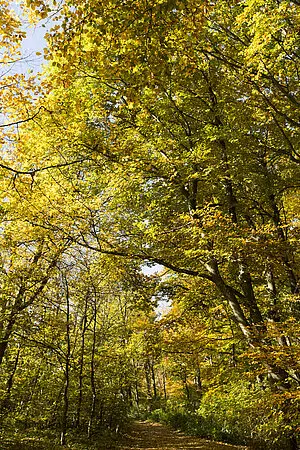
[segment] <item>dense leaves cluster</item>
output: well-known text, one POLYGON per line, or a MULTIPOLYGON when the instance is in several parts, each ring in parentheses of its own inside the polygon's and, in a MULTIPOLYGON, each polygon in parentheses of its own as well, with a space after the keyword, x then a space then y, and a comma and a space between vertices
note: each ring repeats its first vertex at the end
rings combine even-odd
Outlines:
POLYGON ((248 442, 251 438, 262 445, 297 446, 297 423, 299 416, 299 223, 299 74, 300 66, 299 43, 300 12, 298 1, 255 0, 206 2, 167 0, 98 1, 74 0, 56 6, 56 2, 29 2, 30 14, 40 18, 50 13, 55 23, 47 35, 46 69, 38 88, 24 99, 24 88, 6 110, 14 122, 23 121, 23 127, 9 129, 4 146, 2 168, 2 275, 3 285, 1 358, 8 382, 3 385, 3 411, 26 409, 28 415, 19 420, 27 425, 39 415, 35 404, 44 405, 46 426, 60 427, 62 444, 71 422, 91 433, 94 425, 117 429, 127 407, 140 412, 157 409, 163 415, 188 413, 201 426, 197 431, 215 437, 248 442), (172 304, 169 313, 162 319, 153 320, 153 302, 172 304), (143 264, 163 266, 160 276, 143 276, 143 264), (28 398, 17 377, 24 378, 35 386, 28 398), (45 347, 48 351, 33 359, 30 350, 45 347), (234 426, 235 417, 240 417, 245 427, 234 426), (54 388, 44 395, 46 383, 54 388), (21 98, 24 111, 16 107, 21 98), (261 416, 264 426, 253 418, 261 416), (237 405, 233 400, 240 389, 237 405))

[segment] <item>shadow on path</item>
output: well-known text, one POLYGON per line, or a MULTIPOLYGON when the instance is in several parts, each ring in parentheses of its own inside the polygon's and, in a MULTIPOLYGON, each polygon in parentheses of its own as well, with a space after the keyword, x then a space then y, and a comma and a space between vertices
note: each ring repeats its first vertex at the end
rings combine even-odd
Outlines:
POLYGON ((247 447, 230 445, 222 443, 214 442, 191 436, 187 436, 180 432, 173 430, 166 426, 159 424, 153 423, 147 422, 136 422, 134 423, 130 432, 123 443, 119 448, 121 450, 148 449, 146 450, 187 450, 191 449, 198 450, 238 450, 247 449, 247 447))

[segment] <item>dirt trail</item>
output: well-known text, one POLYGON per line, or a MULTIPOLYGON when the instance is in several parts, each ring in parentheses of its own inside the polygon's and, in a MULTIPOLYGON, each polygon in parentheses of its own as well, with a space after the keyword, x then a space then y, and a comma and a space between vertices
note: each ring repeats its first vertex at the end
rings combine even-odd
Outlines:
POLYGON ((159 424, 147 422, 135 422, 123 445, 118 448, 121 450, 141 449, 152 450, 187 450, 191 449, 198 450, 238 450, 247 449, 247 447, 239 446, 235 446, 227 444, 209 441, 208 440, 195 437, 187 436, 180 432, 173 430, 166 426, 159 424))

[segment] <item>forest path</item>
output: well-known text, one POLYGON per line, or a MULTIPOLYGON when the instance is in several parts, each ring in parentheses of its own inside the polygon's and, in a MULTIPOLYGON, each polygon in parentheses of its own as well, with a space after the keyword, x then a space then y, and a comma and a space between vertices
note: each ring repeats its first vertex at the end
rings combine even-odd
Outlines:
POLYGON ((192 436, 187 436, 180 432, 173 430, 166 426, 160 424, 148 422, 135 422, 126 438, 125 442, 118 448, 121 450, 132 450, 136 449, 153 450, 187 450, 191 449, 198 450, 238 450, 247 449, 247 447, 241 446, 236 446, 222 443, 214 442, 204 439, 192 436))

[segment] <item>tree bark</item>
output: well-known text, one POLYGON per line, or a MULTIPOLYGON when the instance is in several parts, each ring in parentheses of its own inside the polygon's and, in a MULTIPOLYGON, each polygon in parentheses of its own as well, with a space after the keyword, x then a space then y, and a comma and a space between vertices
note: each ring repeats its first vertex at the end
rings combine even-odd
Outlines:
POLYGON ((96 337, 97 314, 97 312, 96 297, 94 300, 93 311, 93 336, 92 347, 91 360, 90 364, 91 370, 90 381, 91 385, 92 397, 90 409, 90 415, 88 425, 88 438, 90 438, 92 433, 93 423, 95 413, 97 396, 96 395, 95 370, 95 359, 96 337))
POLYGON ((82 402, 83 396, 83 369, 84 363, 85 341, 85 336, 87 324, 87 311, 88 299, 88 295, 87 293, 85 300, 84 311, 82 321, 81 345, 81 346, 79 366, 79 378, 78 395, 78 399, 76 416, 75 427, 78 428, 80 427, 81 411, 82 402))
POLYGON ((68 281, 66 276, 63 276, 63 280, 65 285, 66 293, 66 332, 67 348, 65 366, 65 383, 63 397, 63 413, 62 418, 61 441, 60 439, 61 445, 66 445, 66 437, 68 417, 69 403, 69 387, 70 357, 71 353, 70 330, 70 301, 68 281))
POLYGON ((17 353, 13 367, 9 377, 7 381, 6 387, 6 391, 5 396, 3 400, 1 408, 2 410, 8 408, 9 406, 10 399, 12 386, 13 386, 13 381, 17 368, 19 360, 20 352, 21 348, 19 344, 17 353))

